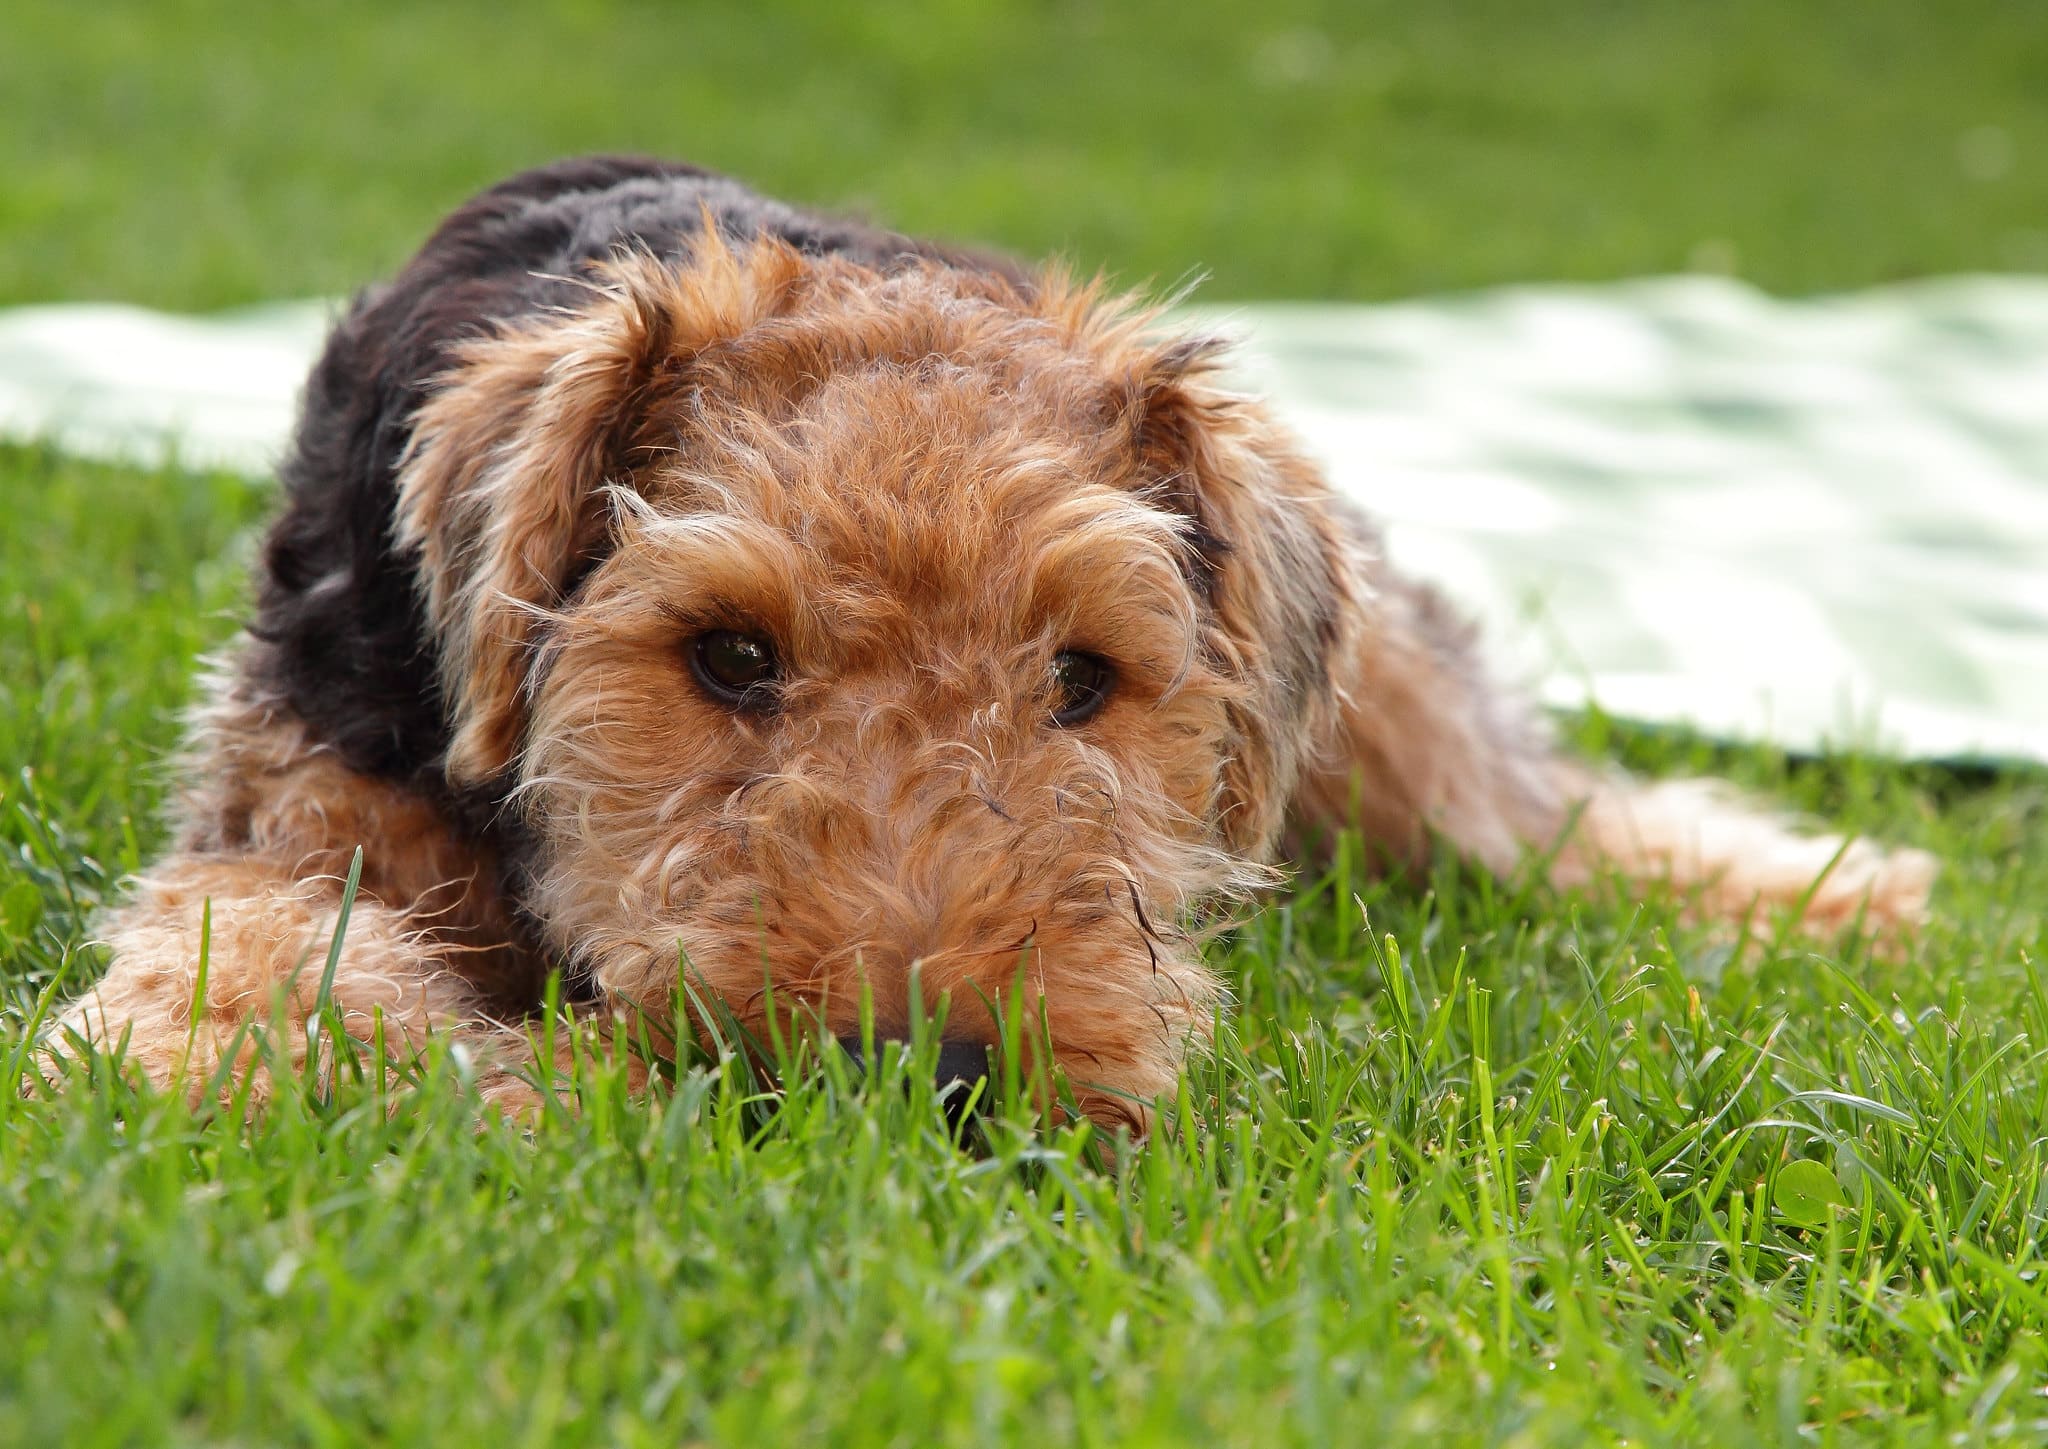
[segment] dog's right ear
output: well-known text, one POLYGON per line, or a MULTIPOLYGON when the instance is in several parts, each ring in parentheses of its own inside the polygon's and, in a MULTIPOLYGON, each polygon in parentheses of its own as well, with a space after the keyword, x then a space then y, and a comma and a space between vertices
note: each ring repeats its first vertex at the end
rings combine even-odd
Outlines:
POLYGON ((616 259, 594 278, 588 305, 510 323, 453 351, 455 362, 417 414, 398 480, 397 539, 414 554, 451 728, 445 771, 458 784, 480 784, 504 773, 518 756, 524 728, 524 687, 538 620, 559 603, 573 575, 610 549, 609 522, 602 496, 607 483, 630 483, 637 418, 658 389, 680 385, 694 355, 789 306, 807 265, 791 248, 767 238, 735 253, 708 222, 689 260, 677 264, 641 254, 616 259))

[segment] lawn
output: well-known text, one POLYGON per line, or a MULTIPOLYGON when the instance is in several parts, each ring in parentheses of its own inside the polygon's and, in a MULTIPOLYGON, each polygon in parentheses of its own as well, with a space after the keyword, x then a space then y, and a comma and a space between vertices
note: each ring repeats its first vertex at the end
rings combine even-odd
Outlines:
MULTIPOLYGON (((1764 929, 1741 941, 1680 922, 1675 905, 1440 869, 1421 883, 1358 878, 1344 849, 1212 948, 1239 1001, 1222 1050, 1188 1077, 1169 1130, 1139 1148, 1001 1113, 963 1150, 928 1093, 813 1068, 769 1095, 728 1061, 635 1103, 601 1063, 576 1083, 582 1111, 483 1131, 445 1058, 393 1106, 376 1081, 299 1094, 240 1126, 101 1082, 58 1099, 0 1097, 0 1445, 793 1442, 1910 1442, 2048 1438, 2048 980, 2048 776, 1731 749, 1587 716, 1562 723, 1586 750, 1651 772, 1722 772, 1792 809, 1941 855, 1935 923, 1900 952, 1764 929)), ((640 5, 257 7, 15 2, 0 30, 0 303, 105 296, 192 308, 342 289, 393 265, 465 191, 523 163, 599 145, 691 154, 803 198, 1163 281, 1206 268, 1209 297, 1390 295, 1524 278, 1614 276, 1711 264, 1795 292, 2048 260, 2048 23, 2015 5, 1471 3, 1416 7, 1109 5, 737 6, 697 16, 640 5)), ((58 971, 89 972, 92 911, 160 842, 165 755, 196 655, 232 635, 262 483, 107 467, 6 447, 0 465, 0 1060, 12 1060, 37 993, 58 971)))

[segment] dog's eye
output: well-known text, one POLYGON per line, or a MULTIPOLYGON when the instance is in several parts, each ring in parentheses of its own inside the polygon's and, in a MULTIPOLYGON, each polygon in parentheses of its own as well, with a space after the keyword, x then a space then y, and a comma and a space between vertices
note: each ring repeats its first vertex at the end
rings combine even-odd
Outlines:
POLYGON ((768 692, 779 677, 779 667, 773 647, 764 637, 721 628, 698 635, 691 654, 695 674, 707 692, 717 700, 732 707, 761 708, 769 702, 768 692))
POLYGON ((1056 655, 1052 662, 1051 671, 1054 701, 1052 720, 1063 728, 1083 724, 1101 709, 1115 681, 1115 674, 1111 665, 1101 657, 1084 651, 1066 650, 1056 655))

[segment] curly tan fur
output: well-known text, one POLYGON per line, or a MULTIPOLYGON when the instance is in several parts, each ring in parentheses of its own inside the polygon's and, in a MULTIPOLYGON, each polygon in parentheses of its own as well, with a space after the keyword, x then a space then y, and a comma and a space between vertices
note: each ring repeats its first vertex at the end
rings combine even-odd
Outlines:
POLYGON ((1496 871, 1552 846, 1556 878, 1665 878, 1716 916, 1802 903, 1817 923, 1911 924, 1923 913, 1931 862, 1803 836, 1695 784, 1642 787, 1557 757, 1534 713, 1482 675, 1471 634, 1434 594, 1391 571, 1371 526, 1348 511, 1264 408, 1219 384, 1214 344, 1172 336, 1152 313, 1087 286, 937 258, 808 251, 768 233, 732 237, 709 215, 684 250, 622 249, 557 300, 451 340, 396 453, 380 566, 410 571, 444 740, 425 766, 377 766, 267 680, 287 674, 261 627, 199 717, 179 845, 111 922, 112 968, 61 1023, 168 1082, 192 1056, 209 1070, 250 1019, 304 1020, 351 852, 367 860, 335 994, 353 1029, 380 1015, 401 1047, 435 1031, 463 1033, 490 1062, 517 1061, 516 1022, 560 961, 601 1000, 668 1022, 680 964, 744 1021, 759 1026, 770 993, 852 1033, 866 995, 884 1033, 907 1027, 914 981, 959 1037, 982 1040, 1019 979, 1086 1111, 1142 1129, 1222 997, 1194 944, 1203 921, 1265 884, 1288 829, 1356 821, 1394 865, 1416 862, 1436 835, 1496 871), (688 660, 693 639, 720 627, 772 638, 786 675, 771 711, 733 711, 698 686, 688 660), (1117 682, 1099 716, 1070 729, 1050 721, 1049 670, 1068 648, 1110 660, 1117 682), (211 972, 197 1027, 191 1018, 202 902, 212 902, 211 972))

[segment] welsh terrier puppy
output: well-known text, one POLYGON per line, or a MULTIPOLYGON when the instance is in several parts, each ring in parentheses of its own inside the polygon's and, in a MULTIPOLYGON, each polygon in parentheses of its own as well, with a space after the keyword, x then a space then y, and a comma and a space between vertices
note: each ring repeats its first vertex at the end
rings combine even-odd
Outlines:
POLYGON ((1910 924, 1924 912, 1931 860, 1795 833, 1698 782, 1642 786, 1558 756, 1532 708, 1484 674, 1470 629, 1435 592, 1393 571, 1372 524, 1344 503, 1267 410, 1219 379, 1220 347, 1096 286, 785 207, 693 166, 601 157, 547 166, 490 189, 450 217, 394 282, 359 296, 310 375, 247 636, 211 677, 192 726, 175 846, 108 923, 109 971, 59 1022, 59 1039, 115 1047, 159 1085, 261 1073, 245 1027, 265 1023, 302 1052, 353 853, 365 859, 330 998, 352 1033, 405 1051, 437 1031, 467 1044, 489 1095, 517 1103, 535 1066, 526 1029, 556 964, 602 1019, 638 1013, 674 1032, 681 980, 755 1030, 776 1001, 856 1039, 865 1000, 885 1036, 944 999, 948 1041, 992 1043, 998 1004, 1019 999, 1085 1113, 1138 1128, 1210 1026, 1222 990, 1194 948, 1203 920, 1270 881, 1280 843, 1327 826, 1356 825, 1394 869, 1424 861, 1436 837, 1496 872, 1536 848, 1562 883, 1604 874, 1670 883, 1708 915, 1792 905, 1817 924, 1910 924))

